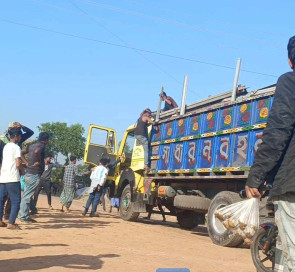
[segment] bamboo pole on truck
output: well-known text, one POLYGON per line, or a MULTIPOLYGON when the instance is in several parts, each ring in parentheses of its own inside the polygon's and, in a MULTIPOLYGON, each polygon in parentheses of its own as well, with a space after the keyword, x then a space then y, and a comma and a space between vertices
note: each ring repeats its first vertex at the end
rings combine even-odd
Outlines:
POLYGON ((186 97, 188 82, 188 75, 186 75, 184 79, 183 89, 182 98, 181 106, 180 111, 180 115, 184 115, 185 113, 186 101, 186 97))
POLYGON ((238 58, 237 62, 236 71, 235 75, 233 88, 232 93, 231 101, 235 101, 236 99, 236 95, 238 83, 240 70, 241 64, 241 58, 238 58))
POLYGON ((161 108, 162 96, 164 89, 164 88, 162 85, 160 95, 158 96, 160 96, 158 105, 156 117, 156 121, 159 121, 161 108))

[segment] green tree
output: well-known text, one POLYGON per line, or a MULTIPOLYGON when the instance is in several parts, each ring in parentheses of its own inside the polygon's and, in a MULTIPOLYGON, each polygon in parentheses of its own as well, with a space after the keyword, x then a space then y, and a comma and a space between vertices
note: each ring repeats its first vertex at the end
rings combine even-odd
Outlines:
POLYGON ((60 152, 63 155, 67 158, 71 155, 77 156, 77 159, 82 159, 84 154, 85 144, 86 139, 83 136, 85 130, 81 124, 75 124, 67 127, 67 123, 57 122, 51 122, 53 123, 46 122, 48 123, 43 123, 38 126, 39 131, 46 132, 50 133, 50 140, 49 144, 47 148, 53 152, 55 162, 57 161, 57 157, 60 152))

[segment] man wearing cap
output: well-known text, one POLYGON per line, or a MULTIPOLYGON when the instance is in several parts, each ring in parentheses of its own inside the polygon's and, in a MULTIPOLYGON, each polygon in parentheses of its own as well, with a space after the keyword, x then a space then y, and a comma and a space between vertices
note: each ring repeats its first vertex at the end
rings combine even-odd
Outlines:
POLYGON ((29 155, 27 170, 25 177, 25 188, 22 200, 21 199, 20 209, 18 217, 22 222, 28 223, 32 223, 37 222, 29 217, 29 213, 30 207, 34 213, 36 209, 35 204, 31 199, 40 180, 40 177, 44 170, 45 148, 49 141, 49 134, 45 132, 41 132, 38 137, 38 141, 27 148, 27 150, 22 152, 24 156, 27 152, 29 155))

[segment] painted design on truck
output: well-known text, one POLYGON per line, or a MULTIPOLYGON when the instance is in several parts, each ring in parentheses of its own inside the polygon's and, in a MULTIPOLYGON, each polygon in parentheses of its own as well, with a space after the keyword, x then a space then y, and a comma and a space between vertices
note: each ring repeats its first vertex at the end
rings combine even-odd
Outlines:
POLYGON ((192 168, 196 163, 196 158, 197 144, 194 140, 193 142, 189 142, 188 146, 189 148, 187 154, 188 160, 188 164, 189 168, 192 168))
POLYGON ((175 164, 173 168, 177 168, 177 169, 181 167, 183 158, 183 143, 178 143, 180 144, 175 144, 173 154, 174 165, 175 164))
POLYGON ((186 128, 185 130, 186 126, 186 121, 185 119, 182 119, 174 121, 176 122, 175 131, 175 136, 178 137, 183 137, 185 134, 186 128))
POLYGON ((205 161, 207 164, 211 165, 212 161, 212 141, 213 143, 212 139, 204 140, 204 146, 202 150, 202 157, 205 161))
POLYGON ((163 150, 162 159, 166 167, 168 167, 169 163, 170 151, 170 146, 164 146, 163 150))
POLYGON ((248 149, 248 134, 244 135, 239 135, 237 136, 238 140, 237 147, 237 154, 239 158, 242 162, 246 162, 248 149))
POLYGON ((229 155, 229 145, 230 141, 229 137, 222 137, 221 139, 221 143, 219 151, 220 153, 220 158, 225 161, 228 161, 229 155))
POLYGON ((217 115, 215 110, 214 112, 210 112, 206 114, 205 114, 203 130, 205 130, 202 132, 211 132, 215 130, 216 126, 216 119, 217 115))
POLYGON ((232 127, 233 123, 233 109, 232 107, 228 107, 228 108, 221 109, 220 120, 219 130, 220 129, 227 129, 232 127))
POLYGON ((246 126, 250 125, 251 121, 251 113, 252 107, 251 102, 247 102, 249 103, 244 103, 239 105, 238 107, 237 114, 237 120, 238 126, 246 126))

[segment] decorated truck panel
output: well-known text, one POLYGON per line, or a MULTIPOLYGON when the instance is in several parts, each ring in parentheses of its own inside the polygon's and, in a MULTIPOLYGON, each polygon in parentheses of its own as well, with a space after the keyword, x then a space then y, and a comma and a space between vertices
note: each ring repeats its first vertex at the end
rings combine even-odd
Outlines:
POLYGON ((153 174, 182 173, 207 173, 245 171, 249 170, 254 160, 255 154, 261 142, 264 127, 265 127, 273 99, 273 94, 262 96, 229 105, 219 105, 219 108, 210 108, 198 113, 192 113, 184 117, 159 124, 158 129, 153 128, 151 138, 150 149, 151 169, 153 174))

